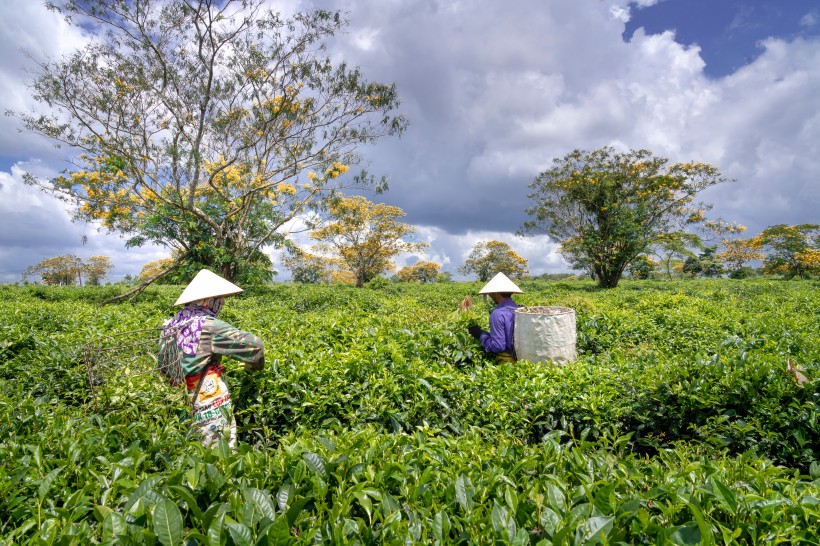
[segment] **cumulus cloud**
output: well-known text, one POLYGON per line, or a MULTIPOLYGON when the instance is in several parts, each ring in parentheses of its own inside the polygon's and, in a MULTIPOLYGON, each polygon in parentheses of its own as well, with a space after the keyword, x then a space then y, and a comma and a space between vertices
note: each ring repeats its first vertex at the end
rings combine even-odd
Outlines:
MULTIPOLYGON (((3 113, 27 113, 38 108, 27 87, 37 63, 59 58, 63 55, 80 47, 89 39, 75 27, 69 26, 61 16, 45 9, 41 2, 17 2, 0 9, 0 48, 4 53, 0 58, 0 92, 3 113)), ((36 158, 44 155, 53 161, 56 157, 51 145, 44 139, 22 130, 18 117, 6 115, 0 118, 0 155, 13 158, 36 158)))
POLYGON ((800 22, 799 21, 800 26, 806 28, 810 28, 814 27, 820 23, 820 11, 816 10, 812 10, 801 17, 800 22))
POLYGON ((165 256, 169 253, 164 249, 152 246, 135 249, 124 249, 123 240, 100 231, 96 225, 80 222, 72 222, 66 203, 23 183, 23 173, 27 172, 42 178, 53 176, 56 172, 41 162, 15 164, 9 172, 0 171, 0 282, 18 282, 26 268, 47 258, 68 254, 73 254, 83 258, 99 255, 109 256, 115 266, 106 280, 111 281, 121 280, 126 274, 136 275, 145 263, 165 256))
MULTIPOLYGON (((698 160, 713 163, 735 182, 711 189, 702 196, 715 205, 713 214, 748 226, 750 234, 776 223, 817 222, 820 205, 820 93, 820 42, 817 38, 769 39, 760 43, 760 55, 727 77, 706 78, 701 48, 679 44, 673 32, 649 35, 639 28, 626 43, 622 36, 628 11, 653 5, 656 0, 525 1, 502 5, 490 0, 472 2, 347 0, 350 28, 329 43, 329 55, 361 67, 368 78, 396 83, 411 127, 402 137, 361 149, 371 172, 390 176, 391 188, 385 199, 407 211, 406 220, 432 245, 427 256, 454 272, 477 240, 490 238, 507 241, 529 261, 532 273, 566 271, 553 242, 544 238, 518 239, 514 234, 525 221, 530 181, 556 159, 577 148, 592 149, 607 145, 625 149, 647 148, 674 161, 698 160)), ((15 16, 20 32, 46 37, 41 50, 60 50, 53 36, 68 33, 55 18, 15 16)), ((10 137, 6 126, 0 134, 3 149, 18 158, 41 157, 42 143, 10 137)), ((326 0, 302 0, 298 3, 276 2, 289 10, 338 6, 326 0)), ((19 77, 11 75, 9 101, 17 105, 25 95, 19 77)), ((817 24, 814 11, 803 17, 803 29, 817 24)), ((3 193, 15 176, 5 172, 3 193)), ((0 61, 0 70, 10 69, 11 60, 0 61)), ((27 225, 32 234, 43 232, 27 225)), ((83 36, 65 34, 75 41, 83 36)))

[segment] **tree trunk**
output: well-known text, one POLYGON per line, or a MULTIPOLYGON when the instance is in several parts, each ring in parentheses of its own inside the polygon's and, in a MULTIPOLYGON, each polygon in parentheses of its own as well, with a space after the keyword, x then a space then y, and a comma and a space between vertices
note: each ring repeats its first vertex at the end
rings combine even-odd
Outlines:
POLYGON ((616 288, 623 273, 623 269, 607 270, 598 271, 598 283, 599 287, 604 288, 616 288))

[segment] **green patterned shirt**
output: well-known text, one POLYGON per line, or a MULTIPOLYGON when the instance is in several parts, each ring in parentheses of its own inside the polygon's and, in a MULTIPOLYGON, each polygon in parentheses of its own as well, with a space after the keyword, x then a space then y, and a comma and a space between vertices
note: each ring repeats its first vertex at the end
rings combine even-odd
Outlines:
POLYGON ((206 364, 210 361, 214 364, 219 364, 223 355, 246 363, 246 370, 261 370, 264 366, 264 347, 261 339, 255 335, 238 329, 223 321, 212 317, 206 317, 203 323, 199 345, 194 356, 182 353, 181 364, 185 377, 201 374, 206 364))

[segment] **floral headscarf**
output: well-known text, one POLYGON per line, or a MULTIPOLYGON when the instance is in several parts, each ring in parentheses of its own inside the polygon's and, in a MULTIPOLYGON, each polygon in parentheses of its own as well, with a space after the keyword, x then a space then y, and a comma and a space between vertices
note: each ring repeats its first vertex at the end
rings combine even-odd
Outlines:
POLYGON ((196 354, 200 342, 202 329, 204 321, 207 317, 216 317, 224 303, 224 296, 218 296, 189 303, 180 311, 165 325, 166 329, 176 329, 177 343, 179 347, 185 354, 192 355, 196 354))

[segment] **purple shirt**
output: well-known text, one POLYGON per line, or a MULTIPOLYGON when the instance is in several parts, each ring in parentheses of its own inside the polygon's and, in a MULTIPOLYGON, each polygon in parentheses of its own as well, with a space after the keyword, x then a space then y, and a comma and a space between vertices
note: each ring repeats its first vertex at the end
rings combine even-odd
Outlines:
POLYGON ((519 307, 512 299, 508 298, 497 304, 496 308, 490 313, 489 324, 490 322, 490 332, 482 332, 479 339, 482 346, 487 352, 498 353, 504 352, 514 354, 514 341, 513 334, 515 315, 513 310, 519 307))

